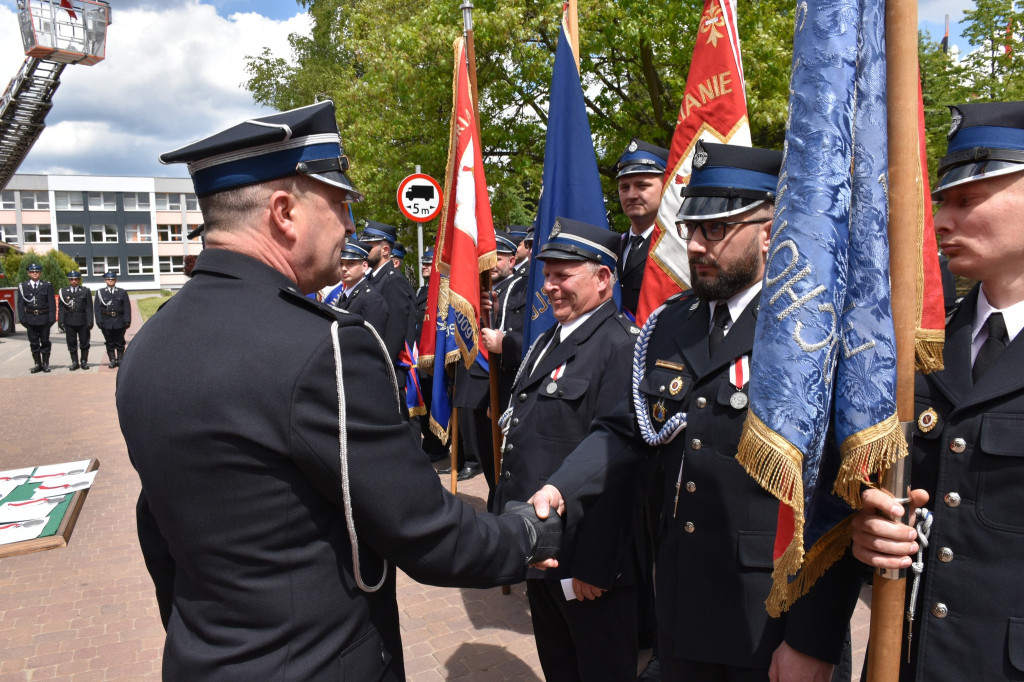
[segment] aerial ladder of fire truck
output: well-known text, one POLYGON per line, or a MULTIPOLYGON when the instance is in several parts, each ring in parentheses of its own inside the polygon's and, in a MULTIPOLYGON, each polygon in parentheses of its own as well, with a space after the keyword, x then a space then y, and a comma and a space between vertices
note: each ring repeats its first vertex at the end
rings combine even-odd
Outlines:
POLYGON ((105 58, 107 28, 111 22, 111 10, 108 2, 101 0, 18 0, 19 20, 26 58, 21 68, 8 85, 0 101, 0 191, 6 186, 45 128, 45 118, 53 105, 52 98, 60 83, 60 77, 67 64, 94 65, 105 58))

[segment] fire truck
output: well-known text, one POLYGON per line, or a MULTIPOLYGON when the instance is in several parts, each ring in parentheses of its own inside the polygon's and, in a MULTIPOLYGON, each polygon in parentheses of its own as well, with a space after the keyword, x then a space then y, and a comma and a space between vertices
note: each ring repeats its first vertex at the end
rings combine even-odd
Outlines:
POLYGON ((17 321, 17 312, 15 296, 16 288, 7 286, 9 283, 5 275, 2 264, 0 264, 0 337, 14 332, 17 321))

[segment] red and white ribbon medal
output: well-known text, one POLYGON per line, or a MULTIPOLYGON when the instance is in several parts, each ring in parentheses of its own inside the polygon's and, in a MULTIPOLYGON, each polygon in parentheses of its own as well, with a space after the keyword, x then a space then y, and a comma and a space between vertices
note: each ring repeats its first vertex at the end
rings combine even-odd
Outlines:
POLYGON ((735 387, 736 391, 730 398, 729 402, 732 407, 737 410, 745 408, 748 403, 748 397, 742 390, 749 381, 750 372, 749 367, 749 355, 744 355, 734 361, 729 370, 729 381, 735 387))

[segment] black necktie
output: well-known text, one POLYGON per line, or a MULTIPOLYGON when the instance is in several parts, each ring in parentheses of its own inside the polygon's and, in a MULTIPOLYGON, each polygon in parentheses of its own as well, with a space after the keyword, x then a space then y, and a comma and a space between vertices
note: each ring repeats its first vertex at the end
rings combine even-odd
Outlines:
POLYGON ((713 316, 713 326, 709 335, 708 341, 709 345, 709 356, 713 356, 717 348, 725 336, 726 330, 731 318, 729 312, 728 305, 723 301, 716 304, 713 316))
POLYGON ((630 247, 627 259, 627 263, 631 264, 637 261, 637 259, 642 257, 640 248, 645 238, 641 235, 631 235, 630 240, 630 247))
POLYGON ((975 383, 992 366, 1005 349, 1008 342, 1008 336, 1002 313, 994 312, 986 320, 984 324, 988 331, 988 336, 980 348, 975 361, 972 374, 975 383))

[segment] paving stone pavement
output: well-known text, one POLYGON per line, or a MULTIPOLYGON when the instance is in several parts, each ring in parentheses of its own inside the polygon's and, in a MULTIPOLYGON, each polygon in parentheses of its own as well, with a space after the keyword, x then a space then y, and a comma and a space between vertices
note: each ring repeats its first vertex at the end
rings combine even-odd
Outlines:
MULTIPOLYGON (((62 336, 54 335, 54 373, 29 375, 27 362, 22 376, 0 375, 0 469, 96 457, 102 462, 68 547, 0 560, 0 682, 51 680, 158 680, 164 635, 152 587, 137 542, 133 512, 140 485, 127 456, 114 409, 115 370, 102 364, 87 372, 68 372, 62 336)), ((400 572, 397 589, 408 679, 415 682, 439 680, 543 680, 533 639, 524 585, 513 585, 508 596, 497 590, 441 588, 418 584, 400 572)), ((858 679, 869 615, 862 601, 854 618, 854 680, 858 679)), ((487 490, 482 476, 458 484, 458 494, 481 510, 487 490)), ((17 351, 25 336, 24 331, 0 341, 0 354, 17 351)), ((105 359, 101 335, 93 333, 93 358, 105 359)), ((141 325, 137 314, 129 339, 141 325)))

